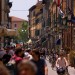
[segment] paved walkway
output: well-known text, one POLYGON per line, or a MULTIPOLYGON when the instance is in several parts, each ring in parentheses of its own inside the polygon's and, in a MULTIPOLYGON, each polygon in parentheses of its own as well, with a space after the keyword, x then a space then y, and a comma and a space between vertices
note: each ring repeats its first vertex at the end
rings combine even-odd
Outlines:
MULTIPOLYGON (((47 59, 46 61, 48 68, 48 75, 57 75, 55 68, 54 70, 52 70, 51 65, 48 61, 47 59)), ((75 75, 75 69, 73 67, 69 67, 68 70, 70 75, 75 75)))
POLYGON ((51 65, 48 61, 46 61, 48 68, 48 75, 57 75, 57 74, 55 70, 52 70, 51 65))

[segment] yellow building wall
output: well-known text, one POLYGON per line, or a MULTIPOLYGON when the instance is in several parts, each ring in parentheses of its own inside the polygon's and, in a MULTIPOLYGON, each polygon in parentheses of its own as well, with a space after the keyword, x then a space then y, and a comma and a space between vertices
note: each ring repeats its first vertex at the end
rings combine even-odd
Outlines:
POLYGON ((37 17, 32 15, 33 13, 34 11, 35 13, 35 15, 39 13, 41 8, 42 8, 42 5, 37 6, 30 14, 33 16, 30 17, 30 27, 31 37, 35 37, 35 30, 39 30, 42 29, 42 20, 40 23, 36 24, 36 22, 34 25, 34 23, 37 18, 41 19, 41 18, 43 14, 39 14, 37 17))

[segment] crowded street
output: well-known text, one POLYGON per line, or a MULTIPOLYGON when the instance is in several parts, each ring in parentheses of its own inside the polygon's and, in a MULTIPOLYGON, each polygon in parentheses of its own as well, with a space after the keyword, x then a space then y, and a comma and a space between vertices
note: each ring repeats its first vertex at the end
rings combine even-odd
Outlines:
POLYGON ((75 0, 0 0, 0 75, 75 75, 75 0))

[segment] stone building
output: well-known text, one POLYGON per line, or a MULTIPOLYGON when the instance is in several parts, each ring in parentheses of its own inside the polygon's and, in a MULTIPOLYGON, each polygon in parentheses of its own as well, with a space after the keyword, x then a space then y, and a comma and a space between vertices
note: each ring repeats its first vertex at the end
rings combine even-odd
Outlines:
POLYGON ((1 14, 0 19, 0 25, 3 26, 10 28, 9 27, 9 21, 10 17, 9 19, 10 8, 12 7, 12 2, 9 2, 9 0, 0 0, 1 5, 0 3, 0 11, 1 9, 0 14, 1 12, 0 16, 1 14))
POLYGON ((10 27, 10 18, 9 17, 10 9, 12 6, 12 2, 9 2, 9 0, 0 0, 0 43, 1 45, 0 46, 4 47, 3 46, 4 40, 4 36, 8 35, 7 34, 7 32, 6 32, 8 27, 9 29, 10 27))

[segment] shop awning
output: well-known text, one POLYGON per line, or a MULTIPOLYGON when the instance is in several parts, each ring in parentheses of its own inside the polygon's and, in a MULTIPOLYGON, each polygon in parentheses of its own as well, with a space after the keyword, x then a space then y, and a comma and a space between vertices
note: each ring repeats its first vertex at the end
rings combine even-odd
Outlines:
POLYGON ((17 36, 17 31, 13 29, 8 29, 4 27, 0 27, 0 37, 5 36, 17 36))
POLYGON ((17 31, 13 29, 7 29, 6 33, 8 37, 9 36, 17 36, 17 31))
POLYGON ((2 27, 0 27, 0 36, 5 36, 6 34, 7 29, 2 27))

